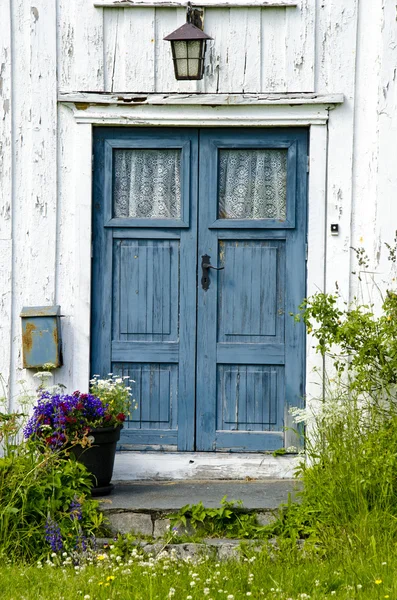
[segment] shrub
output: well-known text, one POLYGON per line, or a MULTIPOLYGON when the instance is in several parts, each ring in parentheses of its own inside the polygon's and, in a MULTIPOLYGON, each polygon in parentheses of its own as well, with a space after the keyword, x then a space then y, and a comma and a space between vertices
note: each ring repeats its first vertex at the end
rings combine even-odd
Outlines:
POLYGON ((92 482, 89 474, 83 465, 59 452, 30 441, 17 444, 13 442, 23 424, 23 419, 20 415, 1 413, 0 418, 0 437, 3 441, 3 455, 0 459, 0 555, 9 559, 19 558, 26 560, 40 557, 52 551, 71 550, 76 547, 84 548, 89 538, 99 532, 103 526, 103 516, 98 510, 98 503, 90 499, 92 482))
MULTIPOLYGON (((295 410, 295 420, 310 423, 310 434, 306 439, 306 461, 301 464, 298 473, 303 483, 299 504, 290 503, 284 507, 272 532, 287 537, 306 537, 317 543, 322 542, 326 548, 343 543, 360 544, 373 544, 383 536, 388 542, 397 540, 397 409, 396 394, 397 372, 397 294, 389 288, 382 300, 381 309, 377 315, 373 303, 360 303, 355 297, 352 303, 344 303, 338 291, 334 294, 317 293, 303 302, 295 319, 303 321, 316 340, 318 352, 329 357, 333 363, 337 375, 332 379, 326 379, 327 389, 324 400, 315 412, 295 410)), ((359 266, 368 267, 365 251, 360 249, 356 251, 359 266)), ((397 254, 397 236, 394 247, 388 246, 390 262, 395 263, 397 254)))

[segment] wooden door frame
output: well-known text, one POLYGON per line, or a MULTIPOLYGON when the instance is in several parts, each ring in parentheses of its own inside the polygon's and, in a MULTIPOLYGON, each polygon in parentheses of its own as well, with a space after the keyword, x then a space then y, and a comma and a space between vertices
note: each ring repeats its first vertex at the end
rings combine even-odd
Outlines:
MULTIPOLYGON (((213 95, 162 96, 152 95, 152 101, 139 106, 127 104, 113 96, 106 97, 98 94, 64 94, 58 99, 71 110, 74 118, 70 138, 74 146, 68 149, 71 157, 70 165, 74 172, 75 188, 71 200, 74 204, 75 243, 74 247, 75 271, 73 278, 75 303, 72 318, 73 330, 69 335, 69 367, 73 389, 87 389, 90 373, 91 279, 92 229, 92 157, 93 127, 110 125, 143 126, 246 127, 285 127, 298 126, 309 127, 309 157, 308 161, 309 179, 308 193, 307 266, 307 295, 325 289, 325 261, 326 237, 328 122, 330 109, 343 102, 343 96, 339 94, 325 96, 298 94, 265 95, 246 98, 240 95, 228 96, 222 95, 216 100, 213 95)), ((315 352, 307 335, 306 364, 306 399, 318 399, 324 361, 315 352)), ((294 435, 286 433, 286 447, 294 444, 294 435)), ((293 425, 290 415, 286 427, 293 425)))

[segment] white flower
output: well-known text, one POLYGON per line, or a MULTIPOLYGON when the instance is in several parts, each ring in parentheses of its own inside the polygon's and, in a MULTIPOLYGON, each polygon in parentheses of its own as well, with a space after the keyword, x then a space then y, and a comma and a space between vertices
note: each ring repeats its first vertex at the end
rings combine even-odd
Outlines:
POLYGON ((36 373, 32 376, 35 378, 43 379, 47 378, 51 378, 53 375, 51 372, 47 371, 41 371, 36 373))
POLYGON ((90 598, 90 595, 86 594, 83 598, 83 600, 90 600, 91 596, 90 598))

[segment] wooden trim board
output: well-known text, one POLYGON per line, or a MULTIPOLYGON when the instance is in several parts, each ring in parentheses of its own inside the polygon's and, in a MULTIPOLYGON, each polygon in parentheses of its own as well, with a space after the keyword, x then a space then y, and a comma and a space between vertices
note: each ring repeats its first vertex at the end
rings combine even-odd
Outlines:
MULTIPOLYGON (((199 0, 198 4, 193 2, 193 6, 197 6, 201 8, 224 8, 236 7, 277 8, 281 8, 296 7, 300 4, 295 0, 199 0)), ((134 8, 138 7, 159 8, 182 8, 187 7, 187 1, 169 0, 94 0, 94 6, 100 8, 134 8)))

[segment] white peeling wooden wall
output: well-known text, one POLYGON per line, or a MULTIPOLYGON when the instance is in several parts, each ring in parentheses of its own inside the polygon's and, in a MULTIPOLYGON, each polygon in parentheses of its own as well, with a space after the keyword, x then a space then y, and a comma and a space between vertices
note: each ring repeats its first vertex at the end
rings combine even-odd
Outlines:
MULTIPOLYGON (((72 114, 66 106, 57 103, 57 92, 201 92, 205 93, 278 92, 344 93, 345 102, 330 113, 327 145, 318 144, 327 154, 327 221, 317 225, 327 231, 326 266, 316 285, 332 290, 337 280, 346 298, 353 290, 350 272, 355 263, 349 246, 360 244, 361 237, 369 248, 373 264, 387 272, 382 242, 391 240, 397 227, 397 43, 396 0, 300 0, 297 8, 205 8, 204 30, 214 38, 209 47, 205 78, 200 82, 177 82, 174 78, 169 43, 162 38, 185 21, 185 8, 96 8, 91 0, 0 0, 0 372, 11 387, 11 396, 18 394, 17 380, 31 377, 21 369, 21 327, 19 315, 22 305, 61 304, 65 365, 58 376, 70 388, 79 378, 80 359, 73 354, 77 338, 89 334, 74 327, 79 302, 90 303, 78 293, 82 271, 75 250, 78 245, 90 245, 90 232, 75 230, 81 213, 89 210, 90 192, 79 188, 79 170, 89 168, 89 160, 81 166, 75 157, 82 140, 75 137, 72 114), (340 224, 340 236, 331 237, 328 226, 334 221, 340 224)), ((88 139, 91 130, 85 124, 84 135, 88 139)))
POLYGON ((209 44, 205 78, 199 82, 175 81, 170 46, 163 38, 186 21, 186 8, 99 8, 84 0, 60 0, 59 23, 60 52, 59 57, 59 86, 62 91, 153 92, 202 92, 215 93, 272 91, 283 92, 314 92, 315 6, 314 0, 300 0, 300 7, 265 8, 245 7, 205 9, 204 20, 205 31, 214 39, 209 44))

